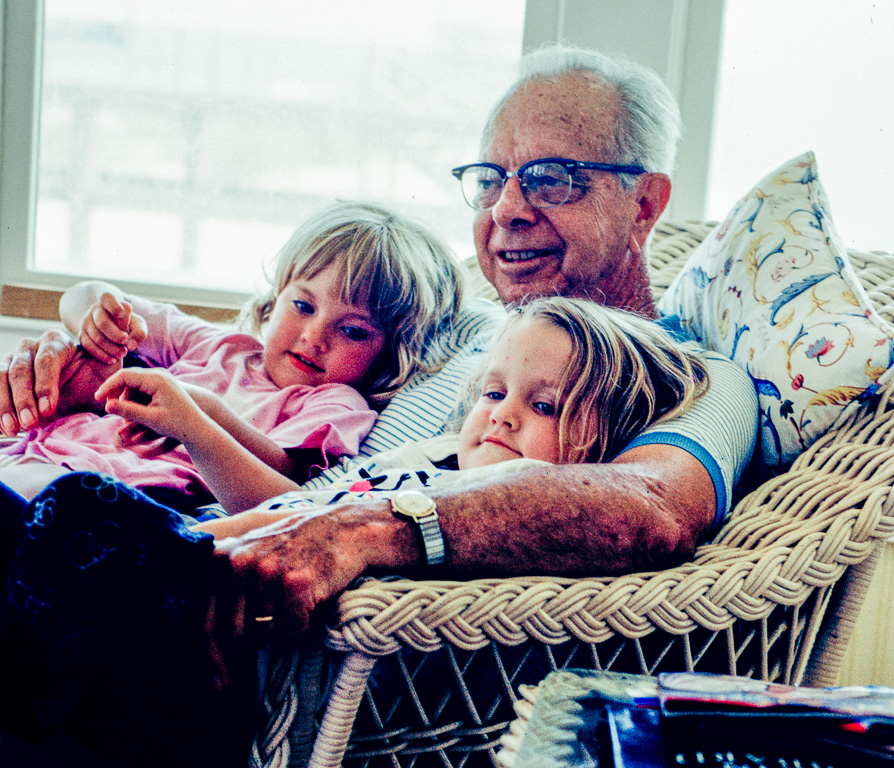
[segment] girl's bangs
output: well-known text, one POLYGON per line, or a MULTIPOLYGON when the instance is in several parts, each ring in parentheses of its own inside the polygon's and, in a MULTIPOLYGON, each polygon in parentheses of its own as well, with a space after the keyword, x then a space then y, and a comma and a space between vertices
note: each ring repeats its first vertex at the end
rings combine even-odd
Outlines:
POLYGON ((334 293, 342 303, 363 307, 375 315, 374 308, 370 306, 377 271, 376 264, 377 259, 369 257, 368 245, 363 237, 354 231, 346 231, 320 238, 317 242, 309 244, 306 250, 305 258, 296 264, 289 279, 312 279, 318 274, 331 266, 334 268, 334 293))

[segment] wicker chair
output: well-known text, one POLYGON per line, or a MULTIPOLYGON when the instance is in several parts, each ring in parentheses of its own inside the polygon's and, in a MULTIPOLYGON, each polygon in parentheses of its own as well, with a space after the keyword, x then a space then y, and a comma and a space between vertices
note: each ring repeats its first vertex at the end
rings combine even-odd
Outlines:
MULTIPOLYGON (((301 652, 272 651, 262 700, 268 715, 253 754, 254 765, 373 766, 495 766, 500 736, 514 716, 518 685, 535 683, 554 668, 581 667, 651 674, 675 670, 720 672, 809 685, 832 685, 883 541, 894 533, 891 487, 894 482, 894 392, 886 391, 873 408, 855 414, 808 449, 786 473, 769 481, 738 503, 715 541, 698 549, 694 561, 666 571, 607 578, 572 579, 541 577, 449 581, 369 580, 342 595, 324 633, 301 644, 301 652), (327 685, 320 670, 337 670, 327 685), (377 664, 386 674, 369 675, 377 664), (323 685, 324 705, 317 712, 323 685)), ((712 228, 709 223, 659 224, 652 250, 653 283, 660 295, 682 267, 690 251, 712 228)), ((854 267, 883 316, 894 321, 894 259, 884 255, 851 253, 854 267)))

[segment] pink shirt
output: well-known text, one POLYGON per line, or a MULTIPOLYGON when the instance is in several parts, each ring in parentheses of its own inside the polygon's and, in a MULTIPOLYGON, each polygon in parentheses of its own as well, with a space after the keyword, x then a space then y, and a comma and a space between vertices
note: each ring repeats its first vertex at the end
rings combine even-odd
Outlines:
MULTIPOLYGON (((345 384, 328 384, 315 387, 295 385, 280 389, 268 376, 262 363, 262 344, 251 336, 221 329, 180 312, 174 306, 134 298, 133 309, 147 320, 149 334, 137 353, 154 365, 166 367, 178 380, 216 392, 235 413, 283 447, 317 449, 330 458, 356 454, 360 444, 374 424, 376 414, 357 391, 345 384)), ((93 471, 109 474, 134 487, 156 486, 191 492, 205 486, 183 447, 164 437, 123 449, 116 442, 116 431, 126 422, 118 416, 79 413, 59 418, 47 426, 31 430, 20 442, 0 450, 0 454, 35 456, 75 471, 93 471)))

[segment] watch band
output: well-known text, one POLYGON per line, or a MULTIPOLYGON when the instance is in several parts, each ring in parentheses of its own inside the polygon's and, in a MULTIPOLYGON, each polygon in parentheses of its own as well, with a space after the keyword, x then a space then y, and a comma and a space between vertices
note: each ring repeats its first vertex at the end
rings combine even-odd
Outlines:
POLYGON ((391 499, 392 512, 398 516, 416 523, 422 536, 423 544, 428 565, 437 565, 443 563, 445 559, 445 546, 438 518, 435 502, 425 494, 416 490, 401 491, 391 499))

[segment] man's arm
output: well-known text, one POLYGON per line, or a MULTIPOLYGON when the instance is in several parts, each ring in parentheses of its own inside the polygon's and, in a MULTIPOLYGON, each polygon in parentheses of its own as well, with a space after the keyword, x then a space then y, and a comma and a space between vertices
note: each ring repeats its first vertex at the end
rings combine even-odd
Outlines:
MULTIPOLYGON (((687 452, 671 446, 651 445, 633 449, 611 464, 546 466, 471 487, 433 492, 447 547, 445 566, 425 572, 427 576, 468 578, 477 575, 537 573, 582 576, 659 569, 688 558, 713 520, 715 509, 714 486, 705 468, 687 452)), ((322 602, 333 597, 366 570, 414 570, 424 565, 425 557, 418 530, 392 514, 389 501, 342 504, 327 514, 308 520, 298 515, 241 536, 216 542, 216 550, 237 586, 225 605, 216 606, 215 632, 241 634, 252 616, 273 615, 279 630, 287 633, 305 630, 311 612, 322 602)))
POLYGON ((442 496, 434 493, 449 549, 448 566, 459 570, 492 571, 504 574, 543 573, 580 576, 660 569, 689 558, 713 521, 715 500, 713 483, 701 463, 684 450, 672 446, 652 445, 630 450, 611 463, 551 466, 529 471, 482 486, 442 496))

